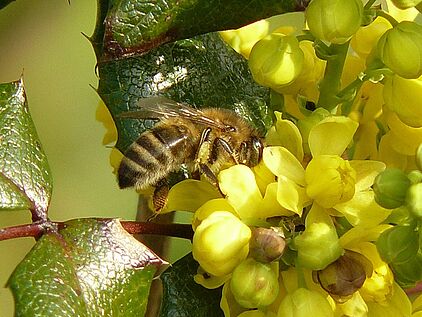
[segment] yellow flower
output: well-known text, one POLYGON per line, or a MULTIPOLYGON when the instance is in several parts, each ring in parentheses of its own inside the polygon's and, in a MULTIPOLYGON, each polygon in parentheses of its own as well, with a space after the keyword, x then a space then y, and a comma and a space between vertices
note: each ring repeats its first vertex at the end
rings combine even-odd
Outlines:
POLYGON ((420 101, 422 97, 422 77, 415 79, 406 79, 396 75, 387 78, 384 84, 384 100, 388 108, 395 112, 402 122, 412 127, 417 128, 422 127, 422 108, 420 105, 420 101))
POLYGON ((249 241, 251 236, 251 232, 248 226, 247 226, 231 213, 226 211, 216 211, 203 220, 196 229, 193 240, 193 248, 192 250, 193 256, 199 263, 204 270, 217 277, 227 275, 241 262, 247 257, 249 250, 249 241))
POLYGON ((353 36, 351 40, 351 46, 355 52, 359 54, 360 56, 365 57, 369 55, 381 36, 389 29, 392 27, 390 23, 385 18, 381 17, 377 17, 372 23, 366 26, 361 27, 353 36))
MULTIPOLYGON (((328 191, 323 192, 316 202, 324 201, 323 196, 329 197, 334 193, 339 197, 343 197, 341 193, 348 193, 342 201, 332 202, 326 206, 331 207, 344 216, 353 226, 362 225, 368 227, 376 225, 382 221, 389 215, 389 211, 377 205, 374 200, 374 195, 371 186, 377 174, 386 167, 382 162, 353 160, 347 161, 346 174, 337 173, 340 187, 334 186, 328 191), (346 176, 347 182, 341 179, 346 176)), ((323 179, 326 173, 326 169, 315 170, 311 164, 305 169, 299 160, 284 147, 265 147, 263 154, 263 161, 271 172, 278 177, 277 201, 283 207, 300 215, 304 207, 312 203, 312 195, 317 192, 311 188, 318 188, 317 181, 323 179), (308 193, 309 179, 314 180, 308 193), (307 173, 313 176, 306 179, 307 173)), ((349 118, 343 117, 329 117, 322 120, 310 129, 308 140, 311 155, 318 160, 317 156, 330 157, 335 162, 346 162, 340 158, 352 139, 358 124, 349 118)))
POLYGON ((306 218, 305 223, 305 231, 300 235, 295 238, 294 243, 298 252, 297 263, 302 267, 314 270, 321 270, 341 256, 343 252, 343 249, 340 245, 336 230, 330 217, 323 209, 316 204, 315 203, 306 218))
POLYGON ((303 12, 294 12, 296 13, 278 15, 265 19, 256 22, 234 30, 229 30, 220 32, 220 36, 236 51, 241 54, 247 59, 253 46, 260 40, 266 36, 274 32, 285 34, 287 35, 301 29, 304 22, 304 16, 303 12))
POLYGON ((283 300, 280 305, 277 316, 280 317, 288 316, 297 317, 306 317, 310 316, 319 317, 325 317, 334 316, 333 310, 326 298, 318 292, 309 290, 304 288, 299 288, 292 293, 287 295, 283 300))
POLYGON ((319 155, 312 159, 308 165, 305 172, 305 179, 307 184, 306 188, 306 192, 308 196, 316 201, 320 205, 325 208, 331 208, 337 204, 349 201, 354 196, 355 192, 356 173, 348 161, 341 158, 335 155, 319 155))

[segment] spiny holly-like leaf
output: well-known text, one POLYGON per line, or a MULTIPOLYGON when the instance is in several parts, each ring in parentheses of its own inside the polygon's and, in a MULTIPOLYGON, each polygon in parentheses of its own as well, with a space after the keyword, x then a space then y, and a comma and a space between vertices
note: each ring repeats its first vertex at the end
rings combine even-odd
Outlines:
POLYGON ((67 222, 63 229, 44 234, 27 256, 18 266, 12 275, 9 283, 15 298, 15 304, 16 316, 46 316, 65 317, 122 316, 128 317, 144 315, 148 298, 150 283, 158 267, 165 263, 145 246, 136 240, 123 229, 118 220, 79 219, 67 222))
POLYGON ((171 267, 161 274, 161 279, 163 283, 163 300, 160 315, 160 317, 189 317, 193 316, 198 317, 220 317, 224 316, 223 312, 220 308, 219 304, 221 296, 221 288, 210 290, 201 286, 194 281, 193 277, 197 272, 198 264, 193 258, 190 253, 177 262, 171 267))
POLYGON ((15 82, 0 84, 0 209, 31 209, 34 220, 45 220, 47 217, 47 211, 51 197, 52 187, 52 180, 46 156, 43 151, 34 125, 29 112, 22 79, 15 82))
POLYGON ((144 130, 154 123, 150 120, 143 121, 119 118, 120 113, 137 109, 137 103, 140 98, 155 95, 163 95, 176 101, 184 102, 199 107, 215 107, 233 109, 258 128, 263 133, 271 125, 272 121, 268 107, 269 101, 269 90, 255 83, 252 78, 245 59, 226 45, 215 32, 188 40, 184 40, 164 45, 151 51, 146 55, 109 62, 99 63, 98 68, 100 79, 98 92, 109 109, 115 121, 119 136, 116 147, 123 152, 144 130))
POLYGON ((192 37, 201 34, 240 27, 255 21, 275 15, 304 9, 309 0, 260 0, 256 1, 230 0, 223 1, 217 0, 184 1, 170 0, 158 0, 142 1, 136 0, 118 1, 113 1, 105 19, 105 36, 104 55, 112 58, 137 54, 145 52, 162 44, 192 37))

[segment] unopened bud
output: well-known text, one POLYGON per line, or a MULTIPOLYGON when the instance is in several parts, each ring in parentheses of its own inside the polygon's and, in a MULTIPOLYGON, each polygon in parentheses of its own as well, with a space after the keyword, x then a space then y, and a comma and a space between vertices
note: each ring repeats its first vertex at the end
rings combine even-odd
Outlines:
POLYGON ((402 77, 409 79, 416 79, 422 75, 422 26, 410 21, 402 21, 391 29, 386 31, 377 43, 377 53, 382 62, 395 73, 402 77))
POLYGON ((301 72, 303 66, 304 52, 300 49, 298 40, 293 36, 286 36, 279 33, 274 33, 267 36, 255 44, 250 53, 248 63, 252 74, 255 81, 260 84, 267 87, 275 88, 290 84, 292 82, 298 77, 301 72))
POLYGON ((414 184, 409 187, 406 197, 406 205, 408 209, 414 217, 421 219, 422 219, 422 183, 417 183, 419 184, 414 184))
POLYGON ((392 209, 400 207, 404 203, 407 191, 411 183, 405 173, 398 169, 392 168, 388 168, 382 172, 376 177, 374 181, 373 188, 375 195, 375 199, 378 204, 383 207, 388 209, 392 209))
POLYGON ((363 15, 363 5, 361 0, 312 0, 306 10, 306 18, 310 31, 316 38, 336 44, 342 44, 348 41, 352 36, 360 27, 363 15))
POLYGON ((267 263, 271 262, 280 258, 282 255, 286 246, 286 244, 283 233, 275 228, 253 228, 249 248, 251 257, 260 262, 267 263))
POLYGON ((414 7, 420 3, 422 2, 422 0, 391 0, 393 4, 397 7, 401 9, 406 9, 414 7))
POLYGON ((233 272, 230 284, 231 290, 236 300, 242 307, 249 308, 256 308, 270 305, 277 297, 279 290, 278 277, 270 265, 258 262, 251 258, 248 258, 237 266, 233 272))
POLYGON ((368 262, 371 266, 370 261, 360 254, 351 251, 346 251, 345 255, 342 256, 323 270, 314 272, 317 282, 331 295, 335 297, 348 297, 361 288, 366 278, 367 274, 365 270, 365 266, 361 262, 368 262), (352 252, 353 256, 349 255, 352 252), (357 258, 359 255, 361 259, 357 258))

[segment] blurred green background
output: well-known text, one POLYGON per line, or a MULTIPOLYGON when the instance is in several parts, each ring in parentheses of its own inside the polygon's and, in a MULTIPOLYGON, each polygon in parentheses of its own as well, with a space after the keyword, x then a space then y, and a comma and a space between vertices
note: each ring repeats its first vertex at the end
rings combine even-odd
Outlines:
MULTIPOLYGON (((81 33, 91 35, 94 29, 96 14, 96 1, 72 0, 69 5, 67 0, 56 1, 46 0, 19 0, 12 3, 0 11, 0 82, 15 81, 23 74, 30 110, 52 170, 54 185, 53 195, 49 215, 52 220, 65 220, 70 218, 96 216, 135 219, 137 201, 137 197, 134 191, 119 191, 108 158, 110 150, 101 144, 105 129, 95 118, 96 109, 100 100, 94 89, 90 85, 96 88, 98 79, 95 74, 95 57, 90 43, 81 33)), ((0 317, 13 316, 13 299, 9 290, 4 287, 8 278, 15 267, 30 249, 34 243, 32 238, 22 238, 0 242, 0 317)), ((30 214, 27 210, 18 212, 0 212, 0 227, 8 226, 30 222, 30 214)))

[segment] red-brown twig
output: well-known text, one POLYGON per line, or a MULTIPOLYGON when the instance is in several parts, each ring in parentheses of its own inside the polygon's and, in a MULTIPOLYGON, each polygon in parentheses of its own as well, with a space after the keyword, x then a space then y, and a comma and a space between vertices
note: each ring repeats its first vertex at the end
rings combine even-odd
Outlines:
MULTIPOLYGON (((186 224, 162 224, 150 222, 121 221, 123 228, 131 234, 144 234, 161 235, 182 238, 189 239, 191 240, 193 236, 193 231, 191 226, 186 224)), ((47 231, 55 231, 64 227, 66 223, 60 222, 52 222, 47 220, 42 222, 35 222, 31 224, 27 224, 4 228, 0 229, 0 241, 16 238, 25 237, 31 237, 38 238, 47 231)), ((102 218, 97 220, 107 220, 102 218)))
POLYGON ((421 281, 417 283, 416 286, 405 290, 406 294, 409 295, 418 294, 422 293, 422 281, 421 281))
POLYGON ((193 236, 193 231, 191 225, 183 224, 164 224, 149 222, 122 221, 121 221, 121 223, 125 230, 132 234, 145 234, 162 235, 181 238, 188 239, 192 240, 193 236))
POLYGON ((0 241, 2 240, 6 240, 15 238, 26 237, 32 237, 37 238, 41 236, 45 231, 47 227, 45 222, 35 222, 31 224, 20 225, 11 227, 9 227, 0 229, 0 241))

